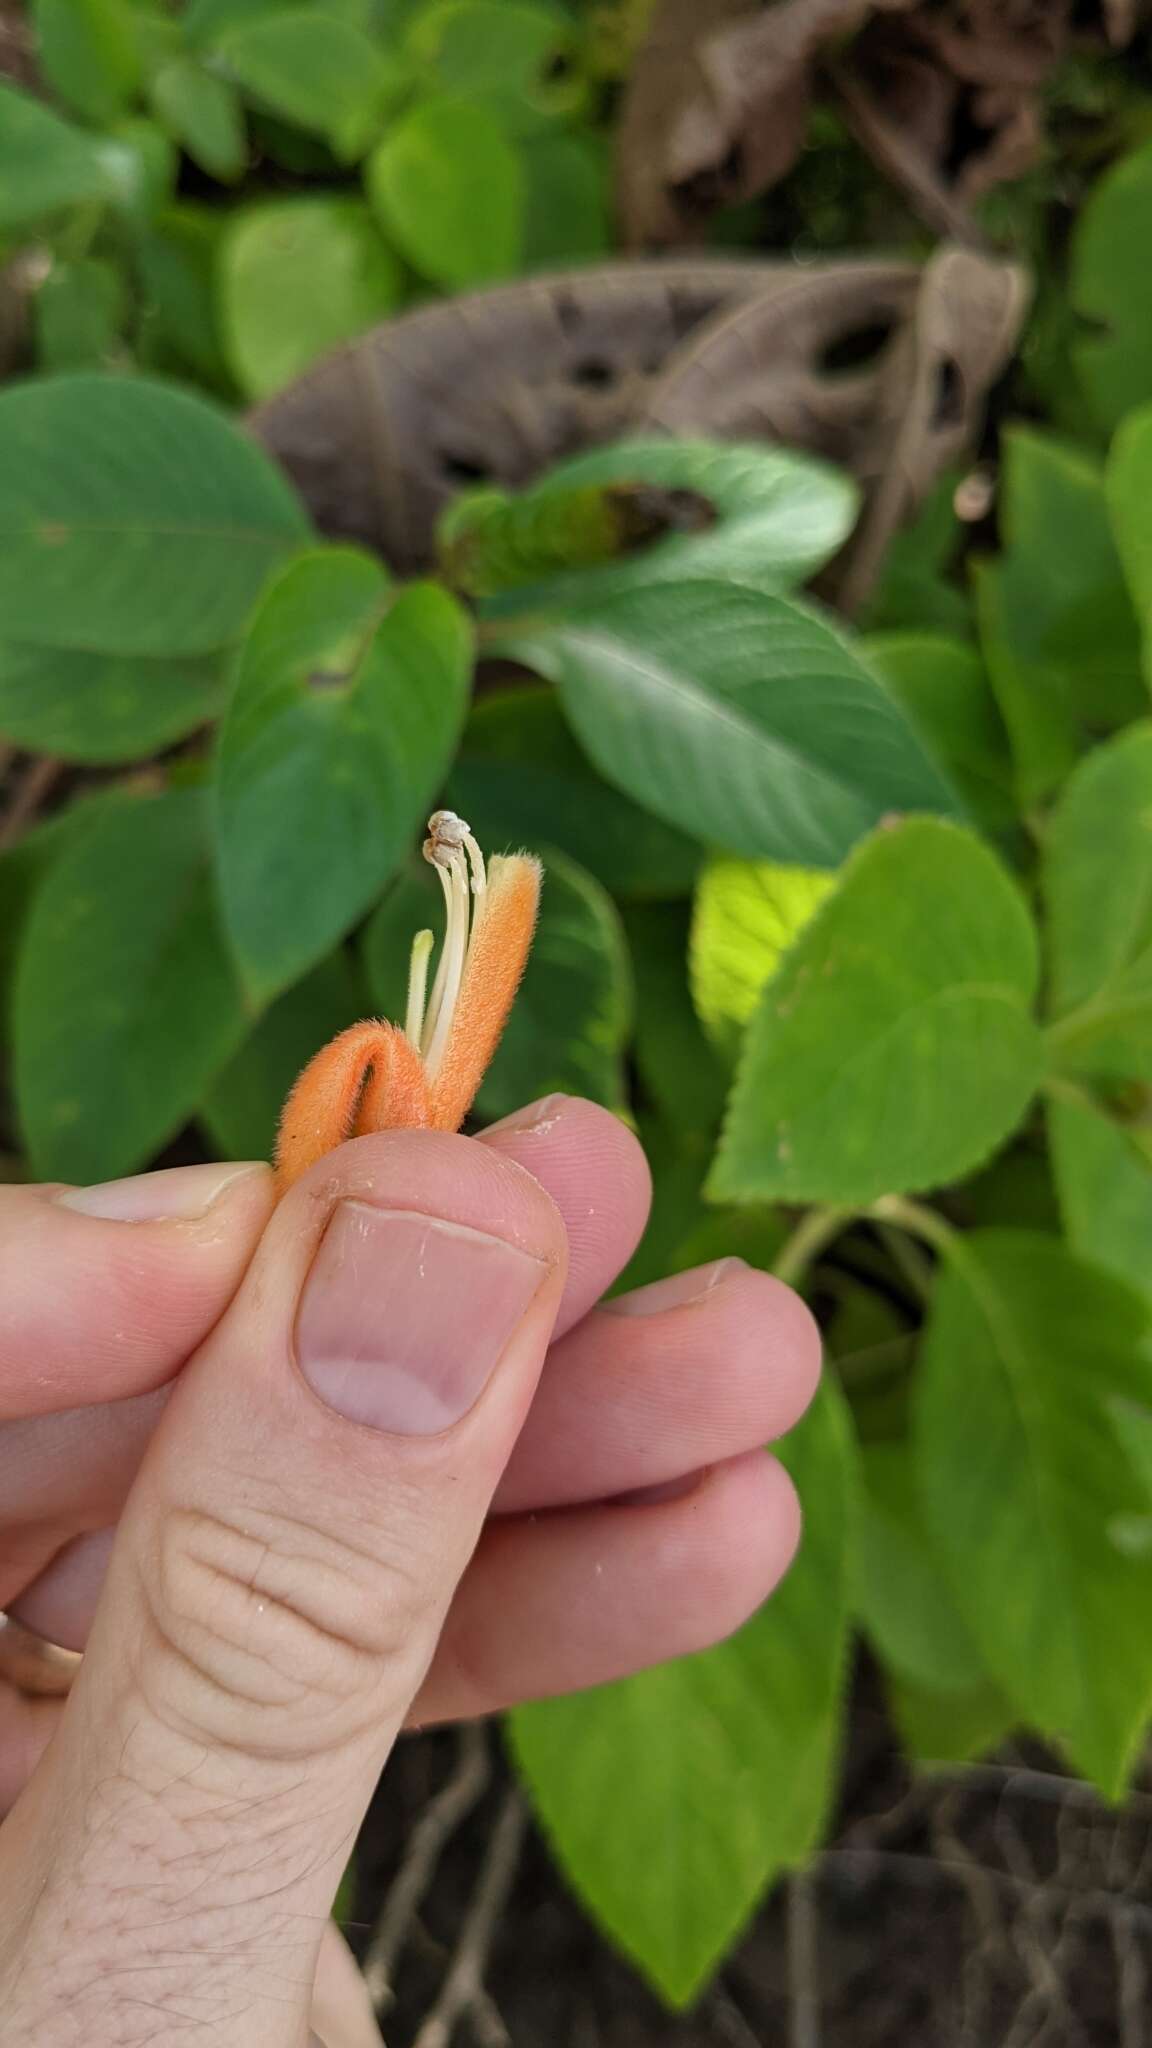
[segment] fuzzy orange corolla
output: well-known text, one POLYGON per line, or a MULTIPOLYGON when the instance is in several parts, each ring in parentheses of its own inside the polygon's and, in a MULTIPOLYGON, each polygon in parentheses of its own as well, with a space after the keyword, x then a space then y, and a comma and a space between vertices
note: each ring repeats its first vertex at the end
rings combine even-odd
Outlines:
POLYGON ((426 987, 434 939, 431 931, 420 931, 412 944, 405 1025, 372 1019, 352 1025, 322 1049, 303 1071, 285 1102, 275 1162, 281 1192, 346 1138, 394 1128, 458 1129, 473 1101, 500 1038, 528 956, 536 920, 542 873, 539 861, 525 854, 492 858, 488 868, 467 823, 448 810, 432 815, 423 851, 441 879, 446 905, 445 936, 430 995, 426 987))

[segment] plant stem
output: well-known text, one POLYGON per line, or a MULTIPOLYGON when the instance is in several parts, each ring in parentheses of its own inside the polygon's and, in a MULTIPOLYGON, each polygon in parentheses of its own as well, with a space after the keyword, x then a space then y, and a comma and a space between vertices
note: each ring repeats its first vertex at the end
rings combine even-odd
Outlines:
POLYGON ((801 1279, 809 1266, 826 1246, 853 1220, 857 1212, 850 1208, 830 1204, 816 1206, 807 1211, 785 1243, 773 1264, 772 1270, 776 1277, 793 1286, 801 1279))
POLYGON ((928 1244, 943 1257, 952 1255, 960 1243, 959 1233, 936 1211, 925 1205, 900 1196, 884 1196, 872 1205, 867 1213, 878 1222, 892 1224, 928 1244))

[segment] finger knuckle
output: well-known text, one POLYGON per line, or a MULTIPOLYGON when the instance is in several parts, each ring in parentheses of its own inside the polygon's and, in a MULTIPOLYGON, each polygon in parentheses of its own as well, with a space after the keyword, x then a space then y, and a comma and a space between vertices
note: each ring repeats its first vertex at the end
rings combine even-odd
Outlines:
POLYGON ((423 1603, 418 1572, 402 1559, 384 1561, 346 1536, 315 1530, 275 1506, 228 1515, 192 1509, 171 1510, 164 1516, 152 1572, 144 1575, 150 1639, 144 1659, 166 1711, 176 1713, 206 1739, 268 1754, 307 1754, 348 1741, 386 1710, 391 1695, 419 1678, 423 1603))

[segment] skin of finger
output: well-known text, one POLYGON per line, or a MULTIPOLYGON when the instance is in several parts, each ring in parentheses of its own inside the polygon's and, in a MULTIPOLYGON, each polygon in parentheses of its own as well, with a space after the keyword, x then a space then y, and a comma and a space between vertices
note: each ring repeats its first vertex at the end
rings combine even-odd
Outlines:
MULTIPOLYGON (((72 1536, 115 1519, 167 1398, 164 1392, 94 1407, 99 1395, 92 1387, 84 1392, 84 1406, 0 1426, 0 1605, 6 1605, 72 1536), (36 1549, 19 1572, 10 1533, 19 1524, 36 1525, 36 1549)), ((570 1249, 568 1275, 556 1328, 562 1333, 588 1310, 615 1278, 643 1232, 651 1185, 642 1147, 616 1116, 580 1098, 563 1097, 523 1130, 497 1125, 477 1141, 490 1151, 525 1168, 551 1196, 564 1221, 570 1249)), ((156 1233, 173 1227, 109 1224, 76 1217, 76 1222, 101 1233, 148 1230, 147 1239, 133 1235, 142 1286, 159 1291, 165 1276, 149 1262, 156 1233)), ((98 1324, 99 1299, 88 1304, 90 1342, 97 1357, 114 1342, 115 1330, 98 1324)), ((169 1361, 140 1357, 137 1369, 149 1386, 169 1370, 169 1361)), ((28 1355, 24 1375, 39 1371, 42 1352, 28 1355)), ((172 1240, 160 1239, 167 1257, 172 1240)))
POLYGON ((325 1929, 316 1974, 311 2016, 314 2039, 323 2048, 384 2048, 362 1976, 338 1928, 330 1921, 325 1929))
POLYGON ((59 1721, 60 1707, 56 1700, 27 1698, 0 1683, 0 1820, 8 1812, 30 1777, 59 1721))
POLYGON ((53 1743, 0 1833, 0 2014, 49 2048, 77 2037, 95 1981, 105 2008, 148 1967, 151 1996, 200 2002, 225 2033, 242 1997, 245 2027, 227 2033, 237 2048, 287 2048, 303 2031, 320 1935, 353 1837, 432 1645, 532 1392, 562 1290, 566 1247, 560 1217, 533 1177, 463 1138, 401 1131, 355 1141, 303 1179, 276 1212, 232 1310, 182 1378, 132 1491, 81 1673, 53 1743), (509 1240, 541 1262, 542 1281, 483 1398, 461 1423, 437 1436, 398 1439, 345 1422, 318 1403, 294 1366, 292 1340, 298 1290, 337 1199, 423 1211, 509 1240), (217 1618, 216 1584, 243 1597, 242 1639, 217 1618), (307 1664, 283 1668, 281 1629, 302 1625, 307 1664), (185 1575, 184 1557, 204 1542, 209 1586, 185 1575), (145 1959, 129 1902, 147 1901, 145 1959), (323 1582, 323 1618, 302 1608, 323 1582))
POLYGON ((549 1098, 538 1117, 497 1124, 481 1134, 478 1142, 531 1173, 548 1192, 564 1219, 568 1244, 568 1275, 556 1326, 557 1338, 572 1328, 615 1281, 643 1236, 651 1201, 651 1175, 643 1149, 635 1135, 611 1112, 582 1098, 561 1095, 549 1098))
POLYGON ((255 1167, 239 1175, 205 1214, 194 1219, 128 1223, 81 1214, 54 1202, 50 1188, 0 1187, 0 1417, 38 1415, 142 1393, 168 1381, 207 1336, 232 1300, 274 1202, 271 1172, 255 1167))
POLYGON ((800 1533, 800 1510, 790 1478, 774 1458, 758 1450, 708 1471, 691 1494, 665 1505, 566 1510, 549 1516, 497 1519, 488 1524, 411 1714, 416 1725, 494 1712, 508 1705, 610 1682, 644 1667, 708 1647, 738 1629, 769 1595, 792 1561, 800 1533))
MULTIPOLYGON (((497 1512, 514 1512, 595 1500, 666 1481, 773 1440, 795 1425, 812 1399, 819 1379, 821 1348, 818 1327, 798 1295, 771 1276, 733 1261, 717 1285, 695 1299, 652 1315, 623 1316, 595 1310, 551 1350, 537 1394, 497 1494, 497 1512)), ((710 1269, 700 1269, 702 1288, 710 1269)))

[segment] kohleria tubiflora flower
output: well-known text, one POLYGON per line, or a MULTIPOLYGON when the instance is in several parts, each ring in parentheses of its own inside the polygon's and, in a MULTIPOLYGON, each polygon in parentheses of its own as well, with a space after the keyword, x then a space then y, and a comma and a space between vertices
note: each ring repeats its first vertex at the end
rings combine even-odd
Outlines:
POLYGON ((374 1019, 352 1025, 321 1050, 301 1073, 284 1106, 277 1148, 277 1173, 281 1191, 346 1138, 393 1128, 458 1130, 473 1101, 499 1041, 527 959, 536 920, 542 872, 539 861, 528 855, 496 856, 487 866, 467 823, 448 810, 433 814, 422 851, 438 873, 445 899, 447 926, 430 993, 427 986, 435 938, 430 930, 418 932, 412 946, 404 1026, 374 1019))

